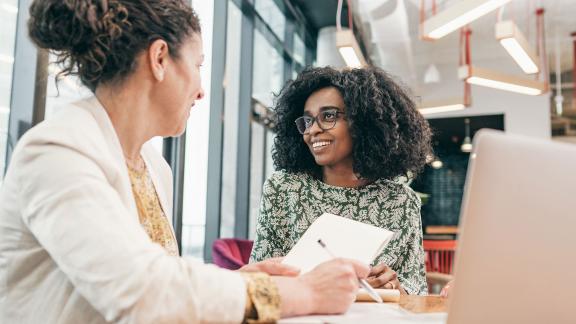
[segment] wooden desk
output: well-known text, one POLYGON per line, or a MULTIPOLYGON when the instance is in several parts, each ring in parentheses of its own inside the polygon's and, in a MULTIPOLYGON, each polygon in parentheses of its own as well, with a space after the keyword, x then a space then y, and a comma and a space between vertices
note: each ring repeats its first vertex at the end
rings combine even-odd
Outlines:
POLYGON ((458 226, 446 226, 428 225, 430 226, 426 226, 425 231, 426 234, 446 234, 457 235, 458 233, 458 226))
POLYGON ((423 313, 444 312, 448 312, 447 303, 447 299, 439 296, 406 296, 402 295, 400 299, 399 305, 404 309, 414 313, 423 313))

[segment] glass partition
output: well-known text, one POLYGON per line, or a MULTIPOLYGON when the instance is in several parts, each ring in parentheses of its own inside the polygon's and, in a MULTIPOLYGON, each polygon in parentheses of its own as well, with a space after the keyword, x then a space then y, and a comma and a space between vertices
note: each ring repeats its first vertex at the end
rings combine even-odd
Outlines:
POLYGON ((0 185, 4 175, 8 135, 8 127, 10 107, 12 80, 14 57, 16 29, 18 8, 18 0, 0 0, 0 92, 0 185))

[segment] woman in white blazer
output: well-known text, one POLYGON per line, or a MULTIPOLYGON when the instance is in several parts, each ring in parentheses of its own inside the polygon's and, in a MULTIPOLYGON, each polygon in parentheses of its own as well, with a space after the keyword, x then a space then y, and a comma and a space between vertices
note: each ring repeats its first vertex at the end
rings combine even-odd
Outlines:
POLYGON ((35 0, 30 9, 29 31, 32 39, 39 47, 55 50, 64 65, 64 74, 75 73, 94 93, 94 97, 61 108, 56 116, 32 129, 22 137, 15 150, 0 195, 0 323, 198 323, 202 322, 235 323, 250 319, 270 322, 284 316, 315 313, 339 313, 345 311, 354 299, 358 278, 368 275, 368 267, 349 260, 336 260, 322 264, 311 272, 294 278, 295 270, 272 263, 255 264, 239 272, 229 271, 179 256, 168 216, 172 211, 172 182, 170 168, 160 155, 146 143, 154 136, 176 136, 183 133, 191 107, 203 97, 199 71, 203 58, 198 18, 184 0, 35 0), (269 276, 265 272, 292 276, 269 276))

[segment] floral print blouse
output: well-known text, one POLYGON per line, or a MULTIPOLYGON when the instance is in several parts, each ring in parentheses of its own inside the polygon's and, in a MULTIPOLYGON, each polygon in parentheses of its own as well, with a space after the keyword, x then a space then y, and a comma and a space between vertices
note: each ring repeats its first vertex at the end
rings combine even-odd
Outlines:
POLYGON ((396 233, 383 251, 374 261, 372 265, 383 263, 387 264, 398 274, 398 278, 407 293, 423 295, 427 293, 420 210, 421 204, 420 199, 412 189, 403 183, 381 179, 364 186, 356 188, 339 187, 328 185, 306 174, 296 174, 278 170, 265 182, 256 232, 256 236, 250 262, 257 262, 268 258, 286 255, 316 218, 326 212, 345 217, 384 228, 396 233))

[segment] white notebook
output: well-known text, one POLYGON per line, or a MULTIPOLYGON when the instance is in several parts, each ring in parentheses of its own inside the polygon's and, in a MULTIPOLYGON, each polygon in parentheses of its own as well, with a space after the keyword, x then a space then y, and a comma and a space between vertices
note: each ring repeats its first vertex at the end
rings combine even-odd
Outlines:
POLYGON ((334 256, 358 260, 363 263, 369 265, 379 254, 390 240, 394 233, 388 230, 332 214, 326 213, 315 220, 290 251, 284 258, 283 263, 297 267, 304 273, 309 271, 321 263, 332 259, 331 255, 319 245, 318 240, 321 239, 334 256))

